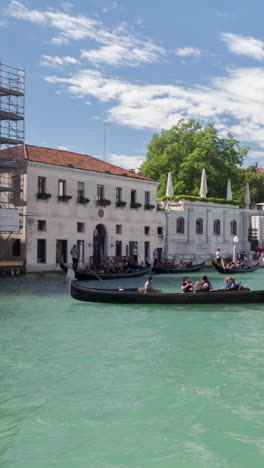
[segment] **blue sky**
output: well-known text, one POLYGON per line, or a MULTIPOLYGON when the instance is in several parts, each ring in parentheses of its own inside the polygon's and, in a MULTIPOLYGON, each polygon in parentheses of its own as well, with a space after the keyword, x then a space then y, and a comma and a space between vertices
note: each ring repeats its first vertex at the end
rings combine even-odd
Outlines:
POLYGON ((264 166, 264 38, 263 27, 264 5, 261 0, 248 2, 244 0, 223 1, 191 0, 185 2, 174 0, 100 0, 56 1, 38 0, 12 1, 2 0, 0 22, 0 61, 5 64, 24 69, 26 73, 26 143, 88 154, 101 158, 123 167, 136 168, 145 158, 147 145, 153 134, 171 127, 180 119, 198 119, 203 125, 211 121, 223 138, 228 131, 243 144, 251 147, 246 165, 257 162, 264 166))

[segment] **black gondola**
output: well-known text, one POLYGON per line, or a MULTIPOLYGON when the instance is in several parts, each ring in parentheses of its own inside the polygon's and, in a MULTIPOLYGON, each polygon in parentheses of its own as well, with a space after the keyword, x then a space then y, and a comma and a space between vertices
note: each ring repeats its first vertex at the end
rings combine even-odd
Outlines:
POLYGON ((207 292, 185 293, 145 293, 138 290, 138 288, 122 289, 98 289, 85 287, 80 285, 73 281, 71 285, 71 296, 75 299, 80 301, 106 303, 123 304, 203 304, 248 303, 264 303, 264 290, 254 291, 247 290, 219 291, 207 292))
MULTIPOLYGON (((139 269, 134 269, 128 272, 122 272, 122 271, 115 273, 105 273, 89 271, 75 270, 75 275, 76 279, 81 280, 93 280, 98 279, 98 280, 127 278, 131 278, 140 277, 146 274, 149 274, 151 270, 151 265, 146 265, 148 266, 137 268, 139 269)), ((63 271, 67 273, 68 269, 67 265, 61 261, 60 265, 63 271)))
POLYGON ((172 267, 174 266, 157 265, 153 266, 152 271, 153 272, 157 274, 177 274, 190 273, 198 271, 202 269, 205 265, 205 261, 201 262, 203 263, 193 265, 188 267, 189 266, 184 267, 176 266, 172 267))
POLYGON ((248 273, 256 271, 260 266, 260 264, 258 263, 254 265, 248 266, 244 266, 240 268, 233 269, 229 268, 225 268, 213 261, 212 264, 216 270, 220 273, 227 275, 228 274, 232 275, 236 275, 242 273, 248 273))

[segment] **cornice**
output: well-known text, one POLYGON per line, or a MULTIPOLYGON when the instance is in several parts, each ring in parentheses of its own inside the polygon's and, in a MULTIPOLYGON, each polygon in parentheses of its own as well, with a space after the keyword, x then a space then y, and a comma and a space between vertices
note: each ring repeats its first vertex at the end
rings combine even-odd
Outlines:
POLYGON ((109 174, 104 172, 99 172, 69 167, 63 166, 59 166, 27 160, 26 162, 29 167, 38 167, 48 169, 54 172, 67 173, 67 174, 71 173, 76 174, 76 173, 81 174, 87 176, 88 174, 93 177, 97 177, 99 176, 106 179, 119 180, 135 183, 135 182, 140 183, 152 185, 159 185, 159 183, 155 181, 152 181, 135 177, 125 176, 113 174, 109 174))

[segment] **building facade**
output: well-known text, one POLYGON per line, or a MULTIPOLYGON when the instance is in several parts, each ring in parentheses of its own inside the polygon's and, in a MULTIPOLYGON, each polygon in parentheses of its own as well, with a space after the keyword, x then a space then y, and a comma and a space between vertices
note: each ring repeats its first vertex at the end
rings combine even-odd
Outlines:
POLYGON ((195 202, 182 199, 178 202, 169 201, 163 202, 163 206, 166 211, 166 239, 164 249, 164 254, 167 258, 186 259, 201 261, 206 260, 209 262, 214 258, 217 248, 220 248, 223 257, 233 257, 234 249, 238 252, 245 252, 249 256, 250 248, 250 244, 248 240, 248 233, 252 217, 256 210, 248 210, 229 204, 224 205, 216 203, 195 201, 195 202))
POLYGON ((157 210, 157 182, 132 171, 126 170, 89 156, 51 149, 25 145, 22 157, 25 162, 24 187, 21 196, 25 201, 26 207, 20 232, 9 235, 1 234, 1 248, 5 253, 5 259, 14 258, 14 243, 16 247, 17 258, 26 260, 26 271, 48 271, 57 269, 62 258, 66 263, 71 261, 70 250, 75 243, 79 248, 81 265, 103 264, 107 257, 122 256, 130 256, 135 243, 138 249, 138 258, 140 262, 151 261, 153 248, 158 247, 162 253, 165 229, 165 213, 157 210))

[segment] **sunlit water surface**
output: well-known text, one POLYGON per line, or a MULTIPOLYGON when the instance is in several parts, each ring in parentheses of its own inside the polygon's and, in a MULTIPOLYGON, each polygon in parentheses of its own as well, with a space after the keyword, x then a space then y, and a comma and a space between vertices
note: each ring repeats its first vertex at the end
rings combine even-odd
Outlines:
MULTIPOLYGON (((1 361, 0 372, 0 466, 4 468, 127 468, 175 468, 255 468, 264 466, 264 305, 154 306, 95 304, 77 302, 70 297, 65 286, 65 275, 57 273, 0 279, 1 361)), ((154 285, 166 291, 178 291, 182 278, 171 275, 154 277, 154 285)), ((253 289, 263 288, 264 269, 238 278, 253 289)), ((223 276, 209 271, 210 278, 216 288, 223 285, 223 276)), ((125 286, 124 280, 103 282, 104 287, 125 286)), ((143 286, 144 278, 129 281, 129 286, 143 286)), ((96 281, 88 283, 99 288, 102 283, 96 281)), ((192 275, 193 280, 198 280, 199 274, 192 275)))

